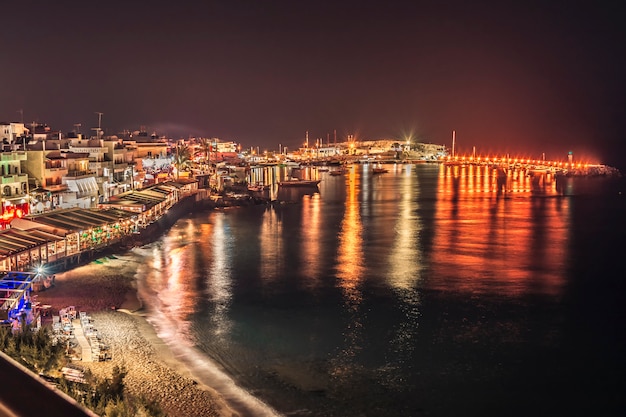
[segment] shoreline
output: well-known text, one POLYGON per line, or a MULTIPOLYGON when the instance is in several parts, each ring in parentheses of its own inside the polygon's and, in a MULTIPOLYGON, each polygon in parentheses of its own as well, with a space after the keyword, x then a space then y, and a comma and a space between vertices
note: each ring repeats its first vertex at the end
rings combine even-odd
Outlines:
POLYGON ((79 311, 85 311, 93 320, 93 324, 104 343, 109 345, 112 359, 102 362, 88 362, 76 361, 72 362, 87 369, 100 378, 110 378, 114 366, 124 367, 127 372, 124 382, 129 393, 156 402, 167 415, 189 415, 219 417, 239 417, 238 413, 231 409, 215 389, 194 379, 191 369, 176 357, 168 345, 158 337, 155 329, 145 317, 143 304, 138 295, 136 278, 133 272, 137 266, 120 256, 109 260, 113 267, 91 263, 57 274, 55 286, 35 294, 39 302, 52 306, 52 314, 57 314, 59 309, 72 305, 79 311))

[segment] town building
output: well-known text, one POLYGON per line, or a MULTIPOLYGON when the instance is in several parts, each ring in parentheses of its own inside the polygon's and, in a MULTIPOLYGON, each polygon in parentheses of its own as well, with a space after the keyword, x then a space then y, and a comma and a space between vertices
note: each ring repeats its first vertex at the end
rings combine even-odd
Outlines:
POLYGON ((0 213, 0 229, 4 229, 12 219, 29 213, 28 173, 22 172, 21 163, 27 159, 26 153, 22 151, 9 151, 0 153, 0 171, 2 182, 0 185, 1 198, 0 213))

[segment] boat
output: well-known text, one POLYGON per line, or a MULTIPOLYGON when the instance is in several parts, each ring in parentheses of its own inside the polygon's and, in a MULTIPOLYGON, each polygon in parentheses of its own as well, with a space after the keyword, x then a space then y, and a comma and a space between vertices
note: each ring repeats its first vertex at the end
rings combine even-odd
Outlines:
POLYGON ((375 167, 372 169, 372 173, 375 174, 380 174, 389 172, 389 170, 385 168, 381 167, 375 167))
POLYGON ((329 172, 330 175, 335 176, 343 175, 346 172, 343 170, 333 170, 329 172))
POLYGON ((268 187, 259 182, 256 182, 258 183, 248 185, 247 189, 251 192, 262 192, 266 190, 267 188, 268 187))
POLYGON ((281 187, 317 187, 321 180, 303 180, 295 178, 292 178, 292 179, 280 182, 277 183, 281 187))

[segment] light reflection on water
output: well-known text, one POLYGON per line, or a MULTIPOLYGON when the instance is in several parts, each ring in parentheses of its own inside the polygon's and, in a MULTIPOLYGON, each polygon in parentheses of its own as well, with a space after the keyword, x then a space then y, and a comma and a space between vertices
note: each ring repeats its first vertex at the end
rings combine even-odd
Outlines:
MULTIPOLYGON (((558 197, 551 178, 514 175, 503 180, 495 170, 472 167, 416 166, 397 164, 384 175, 373 175, 369 167, 351 167, 344 176, 305 172, 323 178, 318 191, 291 190, 292 204, 207 213, 179 222, 158 244, 152 245, 152 272, 148 284, 163 307, 157 314, 169 315, 181 335, 195 341, 200 349, 242 380, 245 386, 287 412, 303 407, 302 415, 370 415, 366 405, 344 414, 340 399, 344 396, 372 397, 371 402, 380 402, 379 396, 397 395, 401 403, 413 404, 412 391, 431 367, 432 346, 446 339, 465 344, 464 334, 471 334, 473 344, 479 332, 497 343, 509 343, 510 334, 521 335, 519 323, 514 320, 499 324, 507 333, 473 323, 456 324, 451 314, 441 327, 440 316, 423 316, 424 294, 488 295, 501 299, 515 299, 534 294, 557 296, 562 292, 568 259, 570 201, 558 197)), ((254 174, 265 181, 286 176, 284 168, 275 167, 254 174)), ((388 415, 406 415, 391 407, 388 415)))
MULTIPOLYGON (((233 258, 229 254, 233 251, 234 240, 223 214, 214 217, 214 222, 211 233, 207 235, 203 234, 203 240, 212 242, 210 249, 212 253, 211 262, 208 268, 208 273, 206 277, 206 288, 205 292, 211 302, 212 310, 208 317, 214 324, 214 335, 217 337, 227 337, 228 333, 232 326, 228 313, 230 307, 232 296, 232 278, 231 274, 233 258)), ((190 297, 196 298, 198 296, 190 293, 190 297)))
POLYGON ((284 270, 284 264, 285 242, 283 238, 283 227, 276 212, 272 210, 266 210, 263 215, 259 231, 259 243, 260 255, 259 276, 263 281, 272 282, 279 278, 280 271, 284 270))
POLYGON ((363 226, 360 215, 360 203, 358 197, 358 187, 360 179, 353 169, 347 173, 345 208, 342 221, 337 235, 338 243, 336 267, 338 284, 341 289, 343 297, 343 307, 347 315, 347 326, 343 331, 342 348, 338 349, 336 357, 331 360, 330 374, 336 378, 349 378, 354 359, 362 345, 362 314, 360 314, 362 295, 361 283, 364 278, 363 226))
POLYGON ((360 215, 360 204, 357 193, 359 179, 354 171, 350 171, 346 187, 347 189, 343 218, 338 233, 338 245, 336 266, 337 270, 337 276, 339 285, 342 289, 348 310, 355 310, 360 303, 361 297, 359 286, 364 274, 363 231, 363 227, 360 215))
POLYGON ((436 290, 475 293, 495 293, 511 296, 520 296, 533 291, 557 296, 563 286, 564 272, 567 268, 566 249, 569 237, 568 225, 569 217, 568 213, 570 201, 557 196, 554 180, 544 188, 541 196, 533 197, 530 177, 516 174, 513 182, 507 185, 508 191, 493 189, 489 180, 493 175, 490 169, 475 167, 441 167, 439 173, 439 190, 434 221, 435 234, 431 259, 433 272, 428 286, 436 290))
POLYGON ((322 244, 320 237, 321 229, 321 204, 319 193, 303 196, 302 207, 302 224, 301 228, 302 238, 302 247, 300 251, 302 258, 301 274, 306 281, 306 285, 313 287, 317 286, 314 283, 318 281, 321 271, 321 264, 320 259, 322 255, 320 244, 322 244))

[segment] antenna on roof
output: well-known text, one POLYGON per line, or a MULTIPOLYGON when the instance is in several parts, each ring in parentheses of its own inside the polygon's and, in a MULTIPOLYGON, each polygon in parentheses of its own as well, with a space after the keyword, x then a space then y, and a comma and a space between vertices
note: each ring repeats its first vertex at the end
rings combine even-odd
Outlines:
MULTIPOLYGON (((98 140, 100 138, 101 128, 101 122, 103 113, 101 112, 96 112, 94 113, 98 115, 98 123, 97 132, 97 136, 98 140)), ((95 128, 94 129, 95 131, 95 128)))

